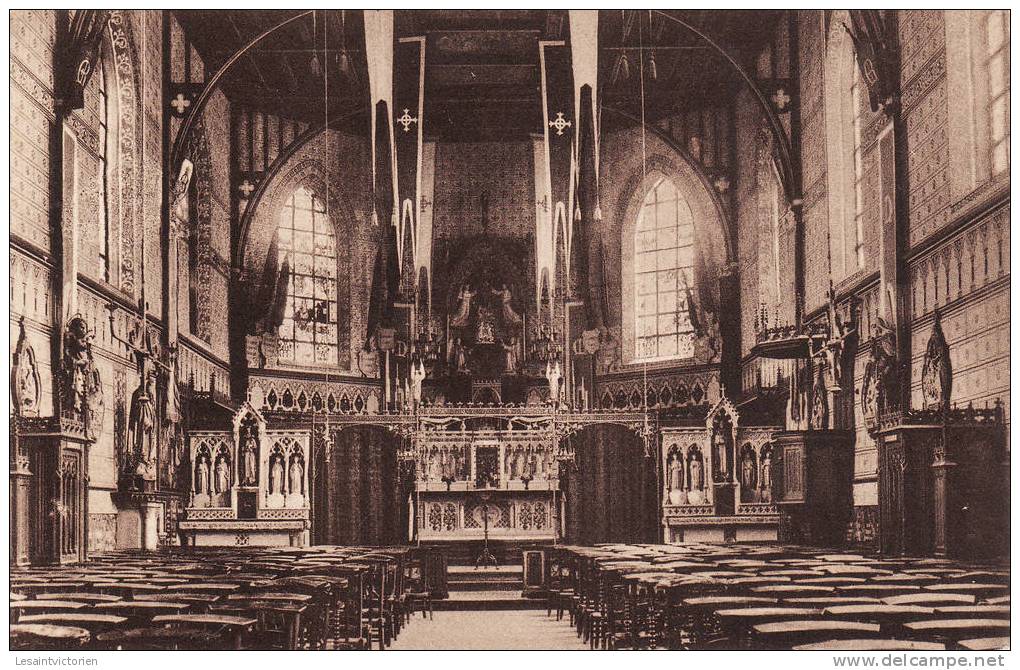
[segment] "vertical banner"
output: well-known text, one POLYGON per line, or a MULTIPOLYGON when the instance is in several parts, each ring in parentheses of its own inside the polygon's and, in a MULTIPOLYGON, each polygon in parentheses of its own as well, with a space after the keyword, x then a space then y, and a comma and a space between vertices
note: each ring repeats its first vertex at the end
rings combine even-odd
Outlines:
MULTIPOLYGON (((392 109, 394 48, 393 43, 393 10, 365 10, 364 15, 365 37, 371 105, 371 134, 375 141, 372 148, 373 178, 373 189, 377 192, 388 184, 380 184, 380 180, 388 181, 391 196, 397 192, 397 172, 394 164, 394 141, 392 127, 387 120, 392 109), (387 175, 381 175, 379 171, 380 163, 391 162, 387 175)), ((381 223, 382 213, 376 212, 377 224, 381 223)))
MULTIPOLYGON (((545 161, 549 178, 548 196, 552 231, 552 249, 563 248, 562 260, 556 257, 556 263, 564 262, 564 273, 565 289, 569 290, 569 263, 572 238, 572 228, 575 160, 574 145, 576 126, 573 98, 571 54, 568 47, 562 42, 549 42, 539 41, 543 104, 543 126, 546 150, 545 161)), ((556 282, 556 265, 549 272, 549 290, 552 295, 556 282)))
MULTIPOLYGON (((424 269, 427 283, 427 302, 431 313, 432 299, 432 287, 433 209, 435 173, 435 163, 436 147, 434 142, 422 143, 420 166, 420 187, 418 193, 418 207, 419 217, 415 242, 415 253, 416 263, 415 270, 416 278, 420 276, 424 269)), ((429 318, 430 314, 426 314, 425 319, 429 318)))
POLYGON ((569 14, 573 76, 575 113, 577 121, 576 150, 577 180, 575 201, 574 244, 581 291, 586 302, 587 328, 602 328, 604 322, 602 306, 597 293, 592 290, 593 282, 591 260, 598 260, 599 253, 593 253, 589 247, 595 233, 596 223, 601 220, 598 186, 598 110, 597 103, 598 43, 598 11, 571 10, 569 14))
MULTIPOLYGON (((398 264, 402 273, 406 265, 414 272, 418 264, 416 259, 421 178, 425 42, 425 37, 400 38, 397 44, 394 59, 394 88, 393 131, 396 153, 397 175, 397 202, 398 212, 396 236, 398 241, 398 264)), ((411 285, 416 285, 415 278, 410 277, 411 285)))
POLYGON ((878 137, 880 225, 880 281, 879 316, 895 328, 899 318, 899 298, 897 260, 897 225, 896 202, 895 147, 893 125, 891 121, 881 132, 878 137))
POLYGON ((552 286, 555 276, 555 250, 552 218, 551 197, 545 135, 532 136, 534 161, 536 202, 535 207, 536 228, 535 245, 535 276, 536 304, 541 318, 541 306, 543 287, 551 293, 552 286))

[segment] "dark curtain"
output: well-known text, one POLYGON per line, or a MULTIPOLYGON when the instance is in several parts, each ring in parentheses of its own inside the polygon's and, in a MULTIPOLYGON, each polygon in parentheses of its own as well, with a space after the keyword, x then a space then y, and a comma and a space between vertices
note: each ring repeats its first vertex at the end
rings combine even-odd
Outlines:
POLYGON ((360 545, 404 544, 407 540, 407 516, 408 480, 402 476, 397 457, 398 440, 381 428, 357 426, 334 432, 326 453, 322 454, 316 462, 314 501, 316 513, 313 523, 313 542, 317 544, 360 545))
POLYGON ((652 543, 660 540, 658 487, 655 458, 646 458, 641 440, 631 430, 618 426, 607 425, 590 428, 572 437, 575 446, 576 466, 570 466, 564 478, 567 503, 567 543, 590 544, 609 542, 652 543))

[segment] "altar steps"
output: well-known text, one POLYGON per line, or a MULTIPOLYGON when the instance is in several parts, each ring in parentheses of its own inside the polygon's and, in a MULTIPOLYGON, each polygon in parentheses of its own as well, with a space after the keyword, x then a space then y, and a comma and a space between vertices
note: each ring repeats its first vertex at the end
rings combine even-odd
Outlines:
POLYGON ((523 568, 518 558, 517 564, 474 567, 473 562, 469 565, 449 565, 447 573, 448 598, 433 602, 434 609, 450 611, 515 610, 542 609, 545 601, 523 598, 523 568))

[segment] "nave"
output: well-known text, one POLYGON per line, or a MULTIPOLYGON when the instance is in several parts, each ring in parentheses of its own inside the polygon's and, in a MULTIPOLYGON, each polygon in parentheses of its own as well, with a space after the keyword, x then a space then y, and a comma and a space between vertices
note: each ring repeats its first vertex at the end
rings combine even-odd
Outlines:
POLYGON ((1001 563, 967 563, 943 559, 885 558, 787 545, 608 544, 591 547, 559 546, 527 550, 525 568, 448 565, 441 550, 403 547, 340 547, 228 549, 150 554, 113 552, 78 566, 30 568, 13 573, 11 585, 11 647, 16 650, 162 650, 291 649, 497 650, 666 649, 993 650, 1009 646, 1009 570, 1001 563), (499 576, 522 576, 516 585, 499 576), (527 566, 542 565, 537 575, 527 566))

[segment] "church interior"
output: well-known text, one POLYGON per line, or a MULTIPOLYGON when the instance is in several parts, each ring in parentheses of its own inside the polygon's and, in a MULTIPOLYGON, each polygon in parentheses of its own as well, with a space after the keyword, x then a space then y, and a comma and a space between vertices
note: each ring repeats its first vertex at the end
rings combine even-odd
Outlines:
POLYGON ((1010 18, 1008 10, 80 10, 13 10, 10 15, 10 595, 12 649, 999 649, 1009 645, 1010 18))

